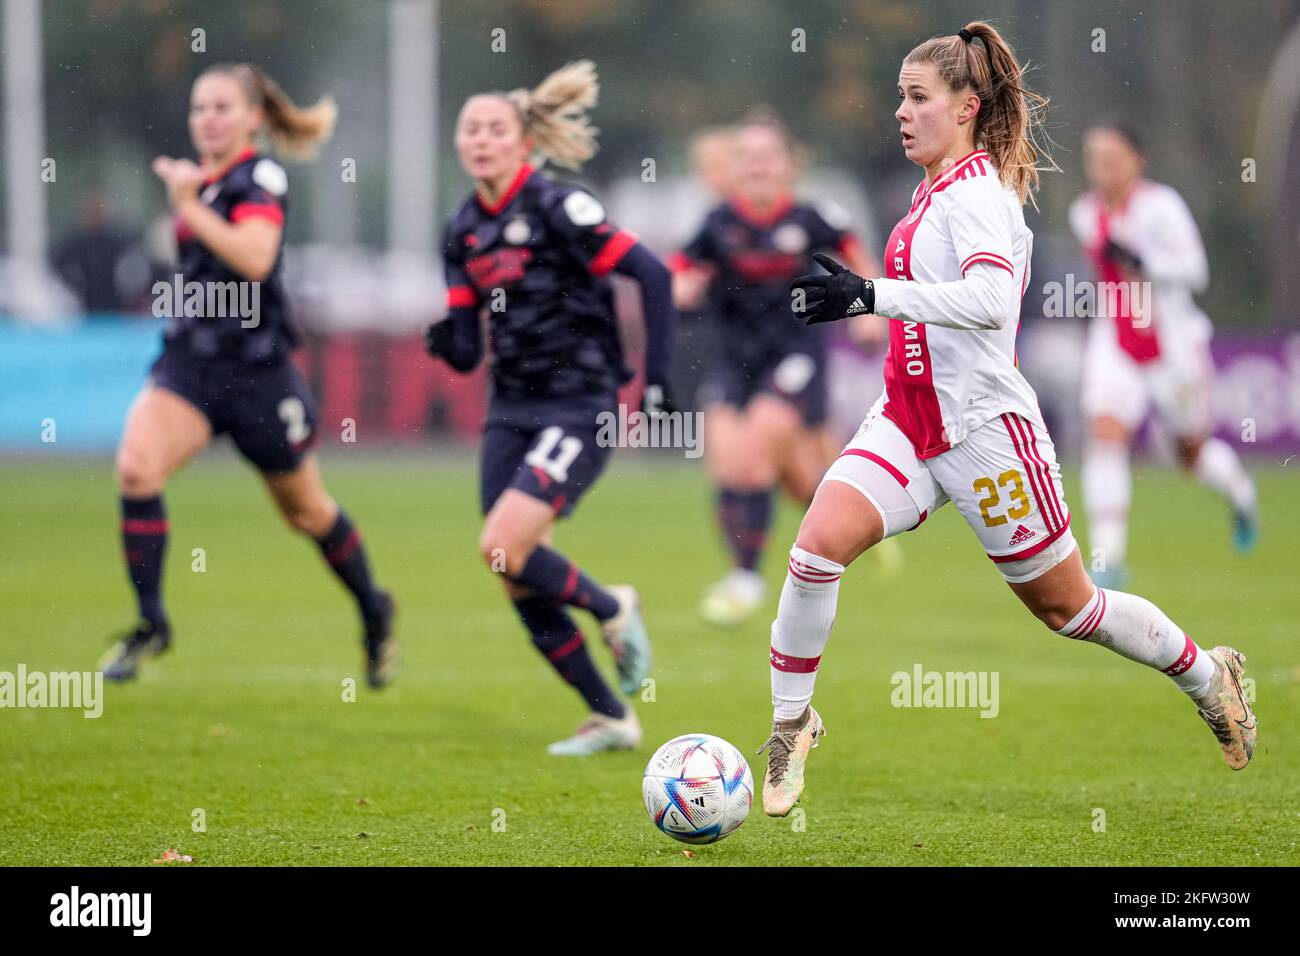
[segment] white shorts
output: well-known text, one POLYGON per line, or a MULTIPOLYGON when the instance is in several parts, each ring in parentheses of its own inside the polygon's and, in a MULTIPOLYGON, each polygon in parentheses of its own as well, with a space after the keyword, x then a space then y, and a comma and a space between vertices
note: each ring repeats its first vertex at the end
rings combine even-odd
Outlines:
POLYGON ((1103 416, 1115 418, 1131 432, 1139 427, 1153 407, 1163 426, 1177 438, 1198 438, 1209 434, 1213 428, 1212 390, 1213 366, 1208 343, 1191 334, 1175 339, 1167 335, 1161 339, 1161 354, 1152 361, 1140 363, 1120 348, 1112 324, 1107 320, 1094 320, 1089 329, 1083 367, 1081 407, 1088 420, 1103 416))
POLYGON ((885 538, 914 529, 950 499, 978 537, 986 553, 1009 583, 1021 583, 1037 578, 1069 556, 1075 547, 1053 444, 1046 430, 1015 414, 1003 414, 978 427, 949 451, 923 461, 917 457, 910 441, 891 420, 876 412, 868 417, 822 480, 846 483, 864 495, 883 517, 885 538))

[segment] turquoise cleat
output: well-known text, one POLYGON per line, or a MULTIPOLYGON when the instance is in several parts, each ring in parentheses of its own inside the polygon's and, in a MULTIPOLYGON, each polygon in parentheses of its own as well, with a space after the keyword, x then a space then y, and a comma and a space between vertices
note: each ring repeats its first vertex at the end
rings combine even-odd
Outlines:
POLYGON ((550 744, 547 748, 547 753, 553 756, 583 757, 609 751, 634 750, 641 744, 642 729, 635 713, 629 705, 624 718, 617 719, 593 712, 570 738, 550 744))
POLYGON ((605 641, 613 653, 619 677, 620 688, 624 694, 631 695, 641 690, 642 683, 650 673, 652 660, 650 643, 642 614, 639 595, 635 588, 629 585, 617 585, 607 588, 620 604, 619 612, 614 617, 604 622, 602 626, 605 641))
POLYGON ((1259 532, 1257 514, 1252 510, 1234 509, 1232 538, 1234 547, 1238 553, 1245 554, 1253 551, 1258 542, 1259 532))

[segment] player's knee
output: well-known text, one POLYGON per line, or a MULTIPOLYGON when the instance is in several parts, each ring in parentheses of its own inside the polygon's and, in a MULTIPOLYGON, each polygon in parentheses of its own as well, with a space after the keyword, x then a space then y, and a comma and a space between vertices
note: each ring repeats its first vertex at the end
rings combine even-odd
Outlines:
POLYGON ((1061 604, 1036 608, 1031 608, 1032 612, 1045 627, 1054 632, 1058 632, 1067 625, 1074 616, 1074 612, 1067 611, 1061 604))
POLYGON ((521 570, 534 546, 533 542, 524 542, 509 534, 496 529, 486 529, 480 538, 479 545, 480 557, 488 569, 496 573, 513 574, 521 570))
POLYGON ((800 528, 796 541, 795 546, 809 553, 841 565, 847 566, 861 551, 861 542, 851 541, 847 535, 833 526, 825 523, 814 523, 808 526, 800 528))
POLYGON ((517 602, 529 597, 535 593, 532 588, 522 584, 507 576, 502 576, 503 587, 511 601, 517 602))
POLYGON ((121 493, 131 497, 142 497, 159 493, 162 489, 164 481, 161 469, 152 464, 148 456, 135 449, 124 447, 118 450, 115 462, 116 479, 121 493))
POLYGON ((1195 467, 1203 443, 1198 439, 1179 439, 1176 443, 1176 453, 1180 464, 1184 469, 1191 470, 1195 467))
POLYGON ((332 506, 332 502, 326 500, 318 502, 288 501, 280 503, 280 511, 287 524, 294 530, 305 535, 319 539, 327 534, 337 518, 337 508, 332 506))

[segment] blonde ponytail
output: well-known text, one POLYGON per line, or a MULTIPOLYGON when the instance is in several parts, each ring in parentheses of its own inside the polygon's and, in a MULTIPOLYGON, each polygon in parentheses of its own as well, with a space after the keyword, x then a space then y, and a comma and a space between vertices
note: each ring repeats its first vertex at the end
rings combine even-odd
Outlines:
POLYGON ((975 123, 975 144, 986 150, 997 167, 1003 183, 1013 187, 1022 203, 1028 198, 1033 203, 1033 193, 1039 186, 1041 172, 1059 170, 1041 142, 1048 100, 1024 87, 1024 71, 1011 48, 994 27, 984 21, 974 21, 963 27, 970 40, 958 35, 936 37, 924 42, 910 52, 903 62, 930 62, 935 64, 941 77, 953 92, 970 87, 981 100, 975 123))
POLYGON ((259 68, 249 63, 231 63, 213 66, 204 73, 223 73, 236 79, 251 103, 263 109, 267 128, 276 152, 286 158, 304 160, 314 156, 318 146, 331 136, 337 117, 337 107, 332 97, 326 94, 310 107, 301 107, 295 104, 275 81, 259 68))
POLYGON ((587 111, 596 105, 599 85, 594 63, 589 60, 580 60, 566 65, 551 74, 532 90, 521 88, 502 95, 514 106, 521 120, 524 137, 534 140, 535 162, 549 161, 575 171, 596 153, 598 129, 590 125, 587 111))

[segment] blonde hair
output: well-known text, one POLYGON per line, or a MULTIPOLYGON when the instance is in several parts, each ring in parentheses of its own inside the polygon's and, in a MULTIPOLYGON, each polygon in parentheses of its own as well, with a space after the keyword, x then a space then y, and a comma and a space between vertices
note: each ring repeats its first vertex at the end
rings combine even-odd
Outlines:
POLYGON ((521 88, 500 94, 514 106, 523 128, 523 136, 534 141, 533 162, 540 166, 545 160, 575 171, 596 153, 598 129, 590 125, 587 113, 597 102, 599 84, 594 63, 585 59, 570 63, 553 72, 533 89, 521 88))
POLYGON ((1044 137, 1043 125, 1049 100, 1023 86, 1024 71, 1009 45, 993 26, 983 21, 973 21, 963 28, 972 38, 969 43, 959 35, 934 37, 917 46, 904 58, 904 63, 932 62, 953 93, 968 87, 979 97, 980 105, 975 120, 975 141, 988 152, 999 171, 1002 182, 1013 187, 1022 203, 1027 199, 1033 202, 1033 193, 1039 186, 1041 171, 1060 171, 1040 141, 1044 137))
POLYGON ((300 107, 293 102, 277 83, 258 67, 248 63, 225 63, 211 66, 200 75, 219 73, 230 76, 237 81, 250 102, 263 110, 268 131, 276 152, 280 155, 292 159, 309 159, 315 155, 318 146, 331 136, 337 117, 337 107, 332 97, 327 94, 310 107, 300 107))

